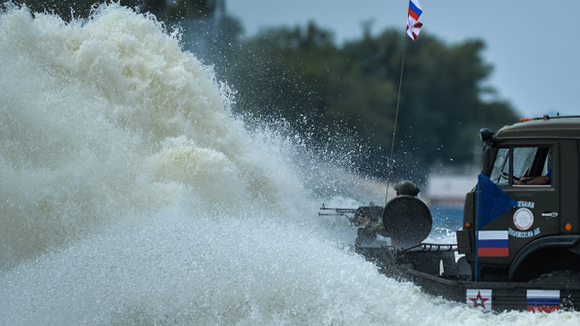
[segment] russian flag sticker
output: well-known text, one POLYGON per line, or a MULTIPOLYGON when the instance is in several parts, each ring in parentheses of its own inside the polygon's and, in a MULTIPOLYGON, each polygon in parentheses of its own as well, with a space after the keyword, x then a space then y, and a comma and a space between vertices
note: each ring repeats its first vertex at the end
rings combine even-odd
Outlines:
POLYGON ((551 312, 556 311, 560 309, 560 290, 527 290, 527 310, 535 312, 551 312))
POLYGON ((509 256, 509 244, 508 239, 509 235, 507 230, 503 231, 478 231, 478 257, 505 257, 509 256))

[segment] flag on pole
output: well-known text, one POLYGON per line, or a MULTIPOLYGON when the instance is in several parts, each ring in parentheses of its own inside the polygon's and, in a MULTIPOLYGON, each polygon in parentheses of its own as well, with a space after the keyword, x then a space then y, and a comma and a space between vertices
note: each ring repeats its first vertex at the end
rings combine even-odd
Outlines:
POLYGON ((423 24, 418 21, 419 18, 423 11, 420 4, 418 0, 410 0, 409 5, 408 13, 407 30, 407 34, 415 41, 417 37, 423 24))
POLYGON ((478 219, 478 228, 483 228, 504 213, 512 208, 517 206, 517 202, 507 194, 487 177, 483 174, 479 174, 479 190, 478 210, 479 214, 478 219))
POLYGON ((410 0, 408 14, 412 17, 417 21, 419 20, 419 17, 422 13, 423 12, 419 2, 418 0, 410 0))

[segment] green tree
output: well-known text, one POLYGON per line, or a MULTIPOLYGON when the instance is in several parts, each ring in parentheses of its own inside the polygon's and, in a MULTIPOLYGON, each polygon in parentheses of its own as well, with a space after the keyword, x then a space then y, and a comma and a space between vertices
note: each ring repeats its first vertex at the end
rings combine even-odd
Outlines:
POLYGON ((311 23, 305 28, 279 28, 269 30, 243 43, 241 52, 230 62, 229 82, 239 91, 238 109, 269 121, 283 119, 289 122, 297 133, 308 136, 314 147, 329 140, 335 133, 356 131, 356 143, 343 148, 350 150, 357 145, 362 149, 357 166, 362 172, 386 176, 386 162, 390 152, 404 47, 405 59, 395 153, 398 164, 407 167, 400 173, 424 176, 430 165, 436 158, 450 164, 464 164, 471 160, 473 144, 477 141, 477 131, 482 127, 497 128, 516 119, 515 111, 507 102, 499 100, 483 100, 496 92, 485 83, 492 70, 492 66, 484 62, 482 55, 485 45, 480 39, 449 45, 424 32, 416 42, 407 41, 405 33, 390 28, 373 38, 367 31, 362 38, 337 47, 333 41, 332 34, 311 23))

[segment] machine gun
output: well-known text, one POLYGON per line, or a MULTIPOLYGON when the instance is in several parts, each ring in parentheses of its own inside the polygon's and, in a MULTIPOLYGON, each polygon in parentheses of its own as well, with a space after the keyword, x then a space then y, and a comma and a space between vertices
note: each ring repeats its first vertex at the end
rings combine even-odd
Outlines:
POLYGON ((320 210, 327 211, 335 211, 332 213, 323 213, 319 212, 319 216, 335 216, 337 215, 344 216, 348 219, 351 224, 357 227, 361 227, 365 226, 371 222, 378 223, 380 218, 383 213, 383 207, 379 206, 376 206, 371 202, 369 206, 361 206, 357 208, 329 208, 322 204, 320 210), (354 214, 352 217, 346 214, 354 214))
POLYGON ((353 208, 333 208, 325 207, 324 202, 320 208, 320 210, 325 211, 334 211, 331 213, 327 213, 319 212, 318 216, 335 216, 337 215, 346 217, 352 225, 356 222, 354 220, 354 216, 352 217, 346 214, 355 214, 355 213, 357 209, 353 208))

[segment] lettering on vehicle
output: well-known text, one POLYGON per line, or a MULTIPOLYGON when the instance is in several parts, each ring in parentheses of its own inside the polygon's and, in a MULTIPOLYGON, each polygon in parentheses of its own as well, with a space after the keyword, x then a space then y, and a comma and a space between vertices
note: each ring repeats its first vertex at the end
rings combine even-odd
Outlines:
POLYGON ((520 238, 530 238, 539 235, 541 232, 540 227, 530 231, 517 231, 510 228, 508 230, 509 235, 513 237, 520 238))
POLYGON ((533 209, 535 205, 535 202, 527 201, 518 201, 517 203, 517 207, 522 208, 528 208, 533 209))

